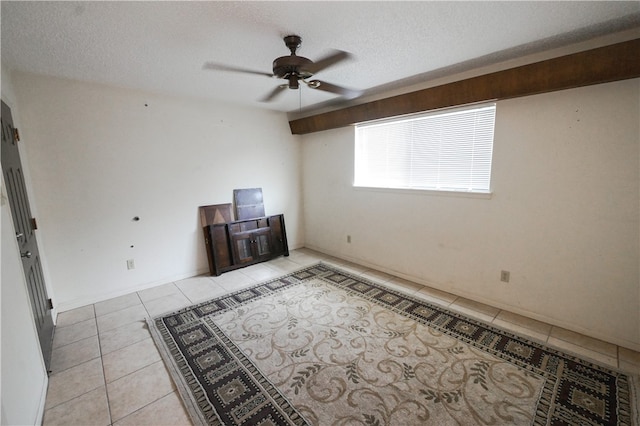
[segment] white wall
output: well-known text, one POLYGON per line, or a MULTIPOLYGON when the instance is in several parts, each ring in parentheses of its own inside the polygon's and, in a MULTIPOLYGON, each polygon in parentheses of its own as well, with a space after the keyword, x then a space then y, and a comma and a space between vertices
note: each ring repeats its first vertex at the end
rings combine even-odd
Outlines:
POLYGON ((266 214, 284 213, 290 249, 303 245, 300 205, 300 137, 291 136, 285 114, 237 107, 201 100, 177 98, 99 85, 19 73, 13 76, 23 123, 21 131, 30 163, 34 194, 39 208, 38 224, 45 246, 50 278, 58 307, 62 311, 153 285, 207 272, 208 268, 197 206, 231 202, 234 188, 263 187, 266 214), (126 259, 135 259, 135 270, 126 270, 126 259), (139 223, 132 220, 136 216, 141 217, 139 223))
POLYGON ((357 189, 353 188, 353 127, 303 136, 303 169, 305 246, 373 266, 438 288, 634 349, 640 350, 639 291, 640 159, 640 80, 636 79, 498 102, 492 176, 493 197, 488 199, 357 189), (511 271, 511 283, 500 283, 500 270, 511 271), (346 235, 352 235, 352 244, 346 243, 346 235))
MULTIPOLYGON (((1 272, 0 315, 1 350, 0 355, 1 425, 17 425, 40 424, 42 420, 48 379, 40 348, 28 294, 9 204, 6 195, 4 179, 2 179, 0 195, 0 207, 1 213, 0 228, 1 232, 0 265, 1 272)), ((2 100, 11 107, 15 125, 19 125, 12 88, 7 73, 2 69, 2 100)))

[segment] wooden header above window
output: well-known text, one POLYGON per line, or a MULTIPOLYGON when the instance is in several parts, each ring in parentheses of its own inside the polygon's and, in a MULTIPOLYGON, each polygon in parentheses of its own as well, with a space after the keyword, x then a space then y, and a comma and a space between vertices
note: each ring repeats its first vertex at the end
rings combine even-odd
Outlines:
POLYGON ((507 99, 609 82, 640 77, 640 38, 625 42, 568 55, 438 86, 311 116, 295 120, 289 122, 292 134, 305 134, 342 127, 372 120, 483 101, 507 99))

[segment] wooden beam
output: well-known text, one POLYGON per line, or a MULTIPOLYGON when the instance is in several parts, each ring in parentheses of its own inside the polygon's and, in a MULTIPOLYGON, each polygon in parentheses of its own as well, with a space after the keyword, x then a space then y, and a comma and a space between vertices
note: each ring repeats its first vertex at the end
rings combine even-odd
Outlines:
POLYGON ((342 127, 361 122, 401 115, 478 102, 513 98, 597 84, 640 77, 640 38, 625 42, 581 52, 442 85, 417 91, 294 120, 289 122, 292 134, 305 134, 342 127))

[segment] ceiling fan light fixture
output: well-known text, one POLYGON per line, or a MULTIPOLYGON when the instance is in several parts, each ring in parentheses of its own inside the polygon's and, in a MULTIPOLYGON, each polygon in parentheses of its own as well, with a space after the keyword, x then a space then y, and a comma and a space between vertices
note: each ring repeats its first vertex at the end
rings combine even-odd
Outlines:
POLYGON ((299 88, 299 84, 298 77, 297 75, 293 75, 289 77, 289 88, 294 90, 299 88))

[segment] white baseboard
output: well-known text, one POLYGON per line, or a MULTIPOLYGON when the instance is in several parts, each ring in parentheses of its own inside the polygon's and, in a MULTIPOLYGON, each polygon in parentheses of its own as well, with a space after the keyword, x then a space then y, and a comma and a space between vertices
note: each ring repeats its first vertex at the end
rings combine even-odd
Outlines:
POLYGON ((75 299, 59 303, 55 308, 57 313, 60 313, 88 305, 104 301, 112 298, 121 296, 135 292, 145 290, 157 286, 209 273, 208 268, 184 273, 169 277, 162 278, 162 279, 140 284, 133 287, 112 292, 108 292, 75 299))
POLYGON ((45 373, 42 387, 40 393, 40 399, 38 407, 38 410, 36 414, 36 421, 34 425, 43 425, 44 413, 46 404, 46 400, 48 388, 48 375, 45 373))

